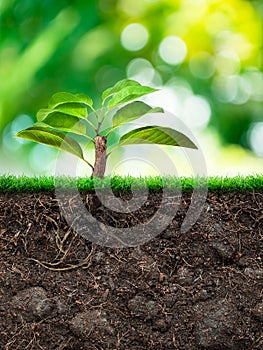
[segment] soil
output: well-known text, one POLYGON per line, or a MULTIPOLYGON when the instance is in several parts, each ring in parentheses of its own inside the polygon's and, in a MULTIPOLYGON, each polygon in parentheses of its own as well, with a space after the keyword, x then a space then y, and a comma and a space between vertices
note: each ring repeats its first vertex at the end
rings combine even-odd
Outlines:
MULTIPOLYGON (((180 228, 190 203, 191 193, 184 193, 179 209, 167 228, 156 237, 140 246, 127 248, 111 248, 94 244, 73 231, 62 216, 54 193, 42 192, 38 193, 0 193, 0 348, 5 350, 26 349, 66 350, 75 349, 121 349, 126 350, 163 349, 263 349, 263 268, 262 264, 263 232, 263 192, 210 192, 199 220, 185 233, 180 232, 180 228)), ((87 207, 100 220, 121 227, 137 224, 148 213, 153 214, 160 204, 161 193, 151 193, 143 210, 132 216, 128 214, 111 217, 105 208, 89 193, 87 207)), ((84 204, 86 195, 82 194, 84 204)))

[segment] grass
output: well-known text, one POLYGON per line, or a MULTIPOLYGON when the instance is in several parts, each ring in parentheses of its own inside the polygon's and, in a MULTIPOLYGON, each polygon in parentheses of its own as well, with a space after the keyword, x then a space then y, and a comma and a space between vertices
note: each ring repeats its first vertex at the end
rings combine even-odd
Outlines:
MULTIPOLYGON (((132 184, 136 189, 144 188, 146 184, 151 191, 159 190, 164 186, 171 189, 176 189, 181 187, 183 191, 191 191, 195 188, 206 188, 210 191, 263 191, 263 175, 252 175, 247 177, 237 176, 232 178, 224 177, 195 178, 159 177, 134 178, 130 176, 124 177, 116 176, 112 178, 106 177, 102 180, 96 178, 96 188, 111 188, 115 191, 122 191, 129 190, 132 184)), ((53 191, 57 185, 58 186, 67 189, 73 188, 77 186, 80 191, 90 191, 94 190, 94 181, 89 178, 79 178, 61 177, 55 178, 52 176, 48 177, 44 176, 40 177, 31 177, 21 176, 17 177, 12 175, 2 175, 0 178, 0 192, 30 192, 53 191)))

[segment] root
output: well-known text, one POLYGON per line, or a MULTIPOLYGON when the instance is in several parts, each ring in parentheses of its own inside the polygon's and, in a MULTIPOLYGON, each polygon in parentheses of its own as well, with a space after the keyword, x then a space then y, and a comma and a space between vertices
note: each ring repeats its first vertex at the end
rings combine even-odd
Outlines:
POLYGON ((43 262, 38 260, 34 258, 29 258, 30 261, 33 261, 37 263, 43 267, 49 270, 54 271, 69 271, 69 270, 81 268, 86 269, 90 267, 92 261, 91 257, 92 258, 94 251, 94 247, 92 246, 91 250, 88 256, 84 259, 78 264, 74 264, 64 267, 54 267, 57 265, 61 264, 64 260, 69 250, 70 249, 68 249, 63 257, 57 263, 43 262))
POLYGON ((69 243, 66 243, 72 233, 72 229, 70 228, 68 229, 62 238, 61 238, 59 234, 60 230, 59 227, 54 219, 50 217, 45 215, 46 219, 54 224, 55 228, 55 239, 56 247, 58 250, 57 254, 53 260, 54 262, 41 261, 37 259, 33 258, 29 258, 28 260, 33 261, 37 263, 43 267, 52 271, 66 271, 79 268, 87 268, 90 266, 90 262, 92 255, 94 251, 94 247, 92 246, 91 250, 88 256, 84 259, 78 264, 70 264, 66 267, 61 266, 65 261, 69 254, 71 249, 72 249, 72 245, 74 241, 78 235, 76 234, 73 236, 69 243))

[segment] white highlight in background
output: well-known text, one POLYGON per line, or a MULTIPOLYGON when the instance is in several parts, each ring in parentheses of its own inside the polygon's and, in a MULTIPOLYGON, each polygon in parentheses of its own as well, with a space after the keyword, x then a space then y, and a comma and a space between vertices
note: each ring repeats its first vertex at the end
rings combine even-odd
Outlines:
POLYGON ((173 65, 177 65, 183 62, 187 54, 187 47, 184 41, 180 38, 176 36, 168 36, 162 41, 159 47, 159 53, 161 58, 167 63, 173 65))
POLYGON ((137 23, 133 23, 128 25, 124 28, 124 29, 121 34, 121 43, 124 48, 130 51, 137 51, 142 49, 147 43, 149 38, 149 34, 146 28, 141 24, 137 23))
POLYGON ((209 104, 207 100, 201 96, 198 96, 194 95, 185 99, 183 107, 183 120, 186 124, 188 127, 196 129, 202 129, 206 127, 210 119, 211 115, 211 109, 209 104))
POLYGON ((253 124, 249 132, 249 141, 252 149, 257 155, 262 156, 263 156, 263 122, 259 122, 253 124))

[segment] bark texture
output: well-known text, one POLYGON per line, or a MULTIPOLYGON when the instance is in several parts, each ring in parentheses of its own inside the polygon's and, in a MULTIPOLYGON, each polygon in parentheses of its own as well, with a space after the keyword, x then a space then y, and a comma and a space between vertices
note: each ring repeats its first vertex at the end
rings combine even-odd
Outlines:
POLYGON ((104 136, 96 136, 94 142, 95 140, 95 161, 92 177, 97 177, 101 178, 103 177, 105 173, 107 156, 106 152, 106 148, 107 138, 104 136))

